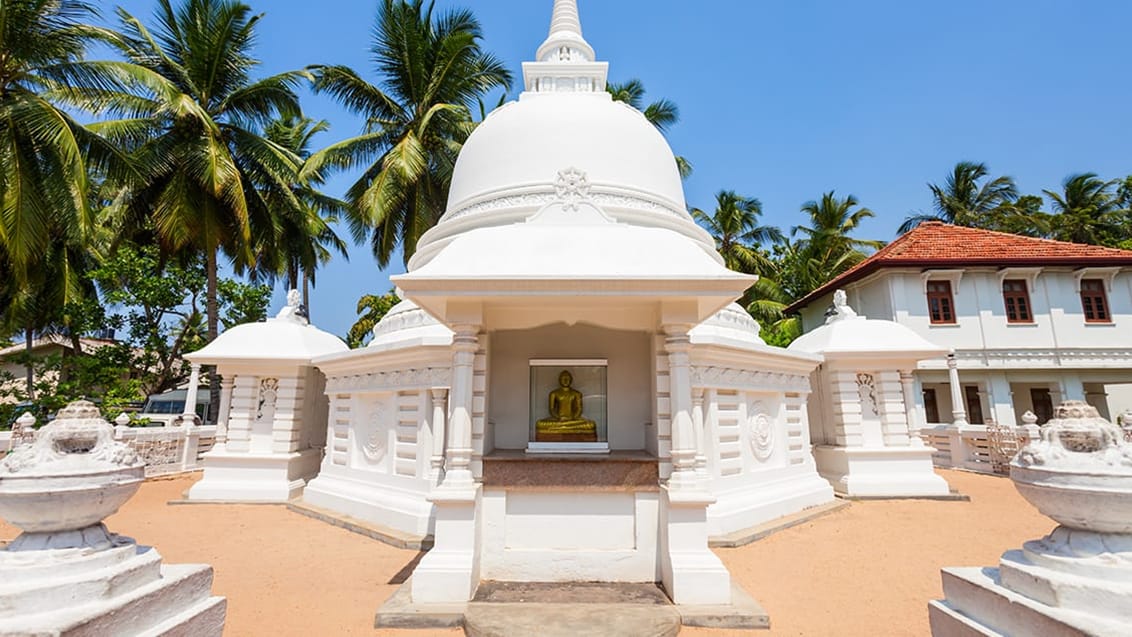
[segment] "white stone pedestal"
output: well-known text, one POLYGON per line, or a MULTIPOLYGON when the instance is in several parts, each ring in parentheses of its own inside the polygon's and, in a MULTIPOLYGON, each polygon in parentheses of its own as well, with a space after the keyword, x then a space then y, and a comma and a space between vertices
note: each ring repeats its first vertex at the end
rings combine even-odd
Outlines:
POLYGON ((111 535, 115 546, 101 550, 85 548, 32 551, 0 551, 0 636, 7 637, 35 635, 188 635, 205 637, 222 635, 226 610, 225 598, 211 596, 212 568, 206 565, 163 565, 156 549, 136 545, 131 539, 111 535))
POLYGON ((949 486, 943 478, 934 473, 932 461, 933 448, 927 447, 880 447, 876 448, 860 447, 854 448, 827 446, 815 446, 813 450, 820 475, 830 482, 836 493, 851 497, 930 497, 947 496, 950 492, 949 486))
POLYGON ((714 500, 709 493, 696 491, 689 493, 662 486, 661 527, 661 578, 666 590, 676 605, 727 605, 732 603, 732 590, 729 572, 719 559, 708 547, 707 520, 707 508, 714 500))
POLYGON ((479 559, 480 533, 478 512, 481 506, 481 489, 479 484, 455 489, 438 488, 429 499, 436 505, 434 546, 421 560, 413 572, 411 595, 414 604, 465 603, 473 598, 480 579, 479 559))
POLYGON ((307 479, 316 474, 321 460, 321 450, 314 449, 285 453, 267 453, 231 452, 222 447, 204 454, 204 477, 189 490, 188 499, 194 501, 267 502, 285 502, 300 495, 307 479))
POLYGON ((1045 539, 1026 543, 1023 549, 1004 552, 998 568, 944 568, 942 574, 943 588, 946 599, 929 602, 929 615, 933 637, 965 637, 971 635, 1081 635, 1123 637, 1132 634, 1132 591, 1132 536, 1074 531, 1060 527, 1045 539))

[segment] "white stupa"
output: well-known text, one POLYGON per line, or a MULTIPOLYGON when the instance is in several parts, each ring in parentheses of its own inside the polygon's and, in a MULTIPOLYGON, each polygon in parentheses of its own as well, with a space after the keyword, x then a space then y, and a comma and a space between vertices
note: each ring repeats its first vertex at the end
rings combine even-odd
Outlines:
MULTIPOLYGON (((809 379, 821 356, 769 347, 758 337, 759 325, 734 302, 757 279, 726 269, 711 237, 688 215, 674 155, 661 134, 636 109, 614 101, 605 90, 606 69, 583 37, 575 1, 556 0, 548 39, 523 69, 527 91, 486 118, 466 142, 455 167, 448 205, 440 223, 422 237, 404 275, 393 278, 404 300, 377 325, 369 347, 314 356, 311 364, 324 374, 329 401, 324 454, 317 476, 304 487, 301 506, 365 522, 408 546, 434 544, 411 575, 412 604, 467 603, 482 580, 521 582, 601 581, 660 582, 679 607, 728 605, 732 600, 731 577, 708 545, 712 537, 734 542, 759 524, 833 500, 833 489, 817 473, 809 443, 809 379)), ((255 367, 253 382, 270 371, 255 367)))

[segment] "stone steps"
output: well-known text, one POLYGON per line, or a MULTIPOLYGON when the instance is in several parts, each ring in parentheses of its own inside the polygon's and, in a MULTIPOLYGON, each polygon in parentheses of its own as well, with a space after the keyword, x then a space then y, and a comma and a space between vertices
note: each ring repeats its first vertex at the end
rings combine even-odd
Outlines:
POLYGON ((1124 623, 1100 620, 1091 616, 1048 606, 1000 586, 998 569, 970 567, 966 568, 946 568, 942 570, 943 589, 946 600, 933 602, 929 605, 929 618, 933 637, 951 637, 1040 635, 1044 637, 1126 637, 1132 633, 1132 626, 1124 623))
POLYGON ((168 565, 161 568, 161 578, 121 595, 98 602, 85 604, 74 608, 17 617, 5 621, 0 629, 0 637, 13 637, 31 634, 56 635, 60 637, 103 637, 109 635, 120 637, 143 634, 161 624, 164 618, 178 616, 211 598, 212 568, 205 565, 168 565))
POLYGON ((223 632, 226 613, 226 599, 222 597, 210 597, 176 615, 165 620, 158 625, 139 633, 136 637, 219 637, 223 632))
POLYGON ((136 552, 130 557, 93 570, 75 570, 61 564, 55 567, 62 572, 57 578, 34 580, 25 583, 15 570, 7 575, 12 581, 0 591, 0 618, 18 615, 30 615, 56 611, 60 608, 77 607, 123 595, 160 579, 161 575, 161 556, 154 550, 148 549, 142 552, 136 552))

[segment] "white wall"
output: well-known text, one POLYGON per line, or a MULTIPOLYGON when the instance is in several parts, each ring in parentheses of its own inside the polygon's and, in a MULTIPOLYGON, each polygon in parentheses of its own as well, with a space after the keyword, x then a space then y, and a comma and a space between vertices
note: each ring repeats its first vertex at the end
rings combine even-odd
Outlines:
POLYGON ((530 431, 529 360, 539 358, 603 358, 608 360, 608 439, 612 449, 645 449, 645 424, 652 420, 652 389, 649 334, 642 332, 618 331, 586 325, 555 324, 527 330, 504 330, 491 333, 488 364, 491 381, 489 388, 488 420, 494 424, 494 442, 497 449, 521 449, 527 446, 530 431))

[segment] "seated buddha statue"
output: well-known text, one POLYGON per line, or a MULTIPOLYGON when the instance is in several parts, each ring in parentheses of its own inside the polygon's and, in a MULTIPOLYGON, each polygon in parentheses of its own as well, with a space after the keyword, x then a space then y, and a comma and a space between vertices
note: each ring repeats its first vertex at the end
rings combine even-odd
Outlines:
POLYGON ((571 386, 573 379, 569 371, 563 370, 558 377, 559 387, 551 391, 548 398, 549 418, 536 420, 536 439, 540 439, 544 436, 551 437, 569 436, 573 440, 579 441, 583 438, 596 439, 596 422, 582 417, 583 407, 583 395, 571 386))

